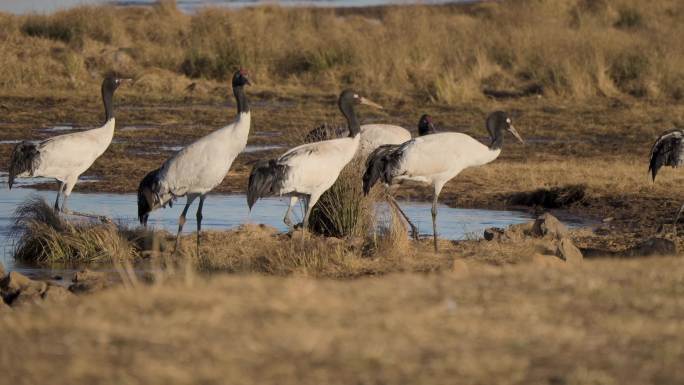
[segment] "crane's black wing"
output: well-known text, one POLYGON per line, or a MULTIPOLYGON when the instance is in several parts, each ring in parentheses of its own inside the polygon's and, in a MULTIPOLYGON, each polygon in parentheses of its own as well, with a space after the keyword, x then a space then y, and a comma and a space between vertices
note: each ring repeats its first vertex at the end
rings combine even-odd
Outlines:
POLYGON ((651 174, 654 181, 659 169, 663 166, 668 166, 677 167, 684 164, 684 130, 678 129, 673 129, 665 132, 659 137, 652 147, 650 155, 649 170, 651 174))
POLYGON ((345 137, 349 135, 349 130, 345 127, 338 126, 325 123, 311 130, 306 136, 304 140, 305 143, 309 143, 340 138, 345 137))

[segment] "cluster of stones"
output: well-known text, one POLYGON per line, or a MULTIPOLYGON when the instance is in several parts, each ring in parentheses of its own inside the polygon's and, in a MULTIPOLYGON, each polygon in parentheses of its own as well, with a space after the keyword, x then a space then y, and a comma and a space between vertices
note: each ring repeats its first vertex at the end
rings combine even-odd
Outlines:
POLYGON ((106 287, 108 282, 104 273, 99 273, 86 270, 81 271, 75 274, 71 283, 68 288, 56 283, 43 281, 33 280, 26 276, 18 272, 14 271, 7 273, 4 271, 4 267, 0 263, 0 311, 31 305, 40 305, 58 303, 67 301, 73 297, 75 293, 91 292, 106 287))

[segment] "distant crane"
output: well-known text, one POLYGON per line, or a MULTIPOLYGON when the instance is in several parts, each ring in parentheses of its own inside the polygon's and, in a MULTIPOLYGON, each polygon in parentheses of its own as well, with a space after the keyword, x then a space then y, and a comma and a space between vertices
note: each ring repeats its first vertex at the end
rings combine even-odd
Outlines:
POLYGON ((503 132, 507 131, 514 135, 520 142, 524 143, 507 114, 502 111, 497 111, 487 116, 486 127, 490 135, 491 141, 488 146, 465 134, 456 132, 438 133, 413 139, 397 147, 382 146, 375 150, 369 157, 366 170, 363 177, 364 191, 367 194, 375 183, 381 181, 390 186, 409 180, 433 186, 432 220, 434 250, 438 251, 436 222, 438 197, 445 183, 455 177, 464 169, 483 165, 495 160, 500 154, 503 144, 503 132))
POLYGON ((115 124, 113 97, 114 93, 121 84, 129 79, 119 77, 113 74, 109 74, 104 79, 101 86, 101 92, 105 113, 105 123, 101 127, 84 131, 56 136, 37 143, 26 141, 17 144, 14 149, 10 160, 8 185, 11 190, 16 177, 44 177, 57 179, 58 191, 54 206, 55 211, 65 213, 93 217, 93 215, 74 212, 67 208, 67 200, 79 178, 106 150, 113 139, 115 124), (62 193, 64 197, 60 208, 59 200, 62 193))
POLYGON ((243 151, 246 145, 250 128, 251 117, 250 110, 243 86, 250 84, 247 72, 241 68, 232 76, 232 87, 237 106, 237 116, 233 122, 197 140, 179 151, 163 163, 161 167, 148 173, 141 181, 138 190, 138 216, 141 223, 146 227, 150 211, 169 205, 178 197, 186 196, 186 204, 180 216, 174 251, 178 249, 180 235, 186 220, 186 214, 191 204, 199 197, 199 203, 196 214, 197 222, 197 252, 199 256, 200 236, 203 204, 207 194, 222 182, 238 154, 243 151))
MULTIPOLYGON (((382 145, 393 144, 401 144, 411 139, 411 133, 403 127, 389 124, 366 124, 360 126, 361 139, 359 153, 366 156, 378 147, 382 145)), ((309 142, 339 138, 344 137, 349 135, 349 129, 325 124, 310 131, 305 138, 305 142, 309 142)), ((420 136, 434 132, 434 127, 430 117, 426 114, 422 115, 418 126, 420 136)))
POLYGON ((308 230, 309 217, 313 208, 321 195, 333 185, 342 170, 352 159, 356 153, 360 143, 360 126, 354 108, 355 104, 365 104, 378 108, 382 107, 351 90, 345 90, 339 96, 338 105, 348 124, 349 130, 349 136, 345 138, 327 140, 304 144, 289 150, 278 158, 259 162, 253 168, 250 175, 247 193, 248 206, 250 210, 259 198, 270 195, 290 195, 290 201, 283 221, 292 229, 293 225, 290 216, 293 207, 301 197, 306 200, 306 210, 303 225, 308 230))
MULTIPOLYGON (((684 165, 684 129, 672 129, 662 133, 653 145, 650 153, 649 170, 654 182, 659 169, 663 166, 670 166, 675 168, 684 165)), ((675 237, 677 234, 677 223, 684 209, 684 203, 678 211, 675 217, 673 224, 675 237)))

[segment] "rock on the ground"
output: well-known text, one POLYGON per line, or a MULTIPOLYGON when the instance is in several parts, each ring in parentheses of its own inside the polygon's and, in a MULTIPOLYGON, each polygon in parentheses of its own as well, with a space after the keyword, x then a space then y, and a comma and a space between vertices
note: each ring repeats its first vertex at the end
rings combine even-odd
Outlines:
POLYGON ((23 295, 23 299, 19 302, 25 302, 34 299, 35 297, 40 298, 47 288, 46 282, 34 281, 20 273, 12 271, 0 281, 0 294, 5 302, 14 306, 14 301, 23 295))
POLYGON ((42 302, 42 297, 41 293, 35 290, 30 289, 30 290, 21 291, 16 297, 12 300, 11 305, 13 308, 17 308, 27 306, 38 304, 42 302))
POLYGON ((46 291, 43 295, 43 299, 45 302, 54 303, 62 302, 68 300, 75 295, 62 286, 53 284, 49 284, 46 291))
POLYGON ((74 275, 73 282, 68 288, 71 293, 86 293, 91 292, 105 288, 107 285, 107 281, 106 274, 101 272, 94 272, 85 268, 84 270, 78 272, 74 275))
POLYGON ((582 252, 576 247, 570 238, 564 237, 559 241, 557 246, 556 255, 560 258, 571 264, 577 264, 582 262, 583 258, 582 252))
POLYGON ((485 239, 489 241, 494 240, 508 240, 517 241, 522 240, 528 237, 534 237, 539 238, 546 237, 560 240, 568 235, 568 231, 567 227, 551 214, 545 213, 537 218, 535 221, 513 225, 510 226, 504 230, 495 227, 486 229, 484 235, 485 239))
POLYGON ((562 223, 555 217, 549 213, 545 213, 537 218, 534 223, 532 227, 532 235, 538 237, 544 237, 549 236, 557 239, 561 239, 568 235, 568 230, 566 226, 562 223))
POLYGON ((504 232, 505 238, 512 240, 521 240, 529 236, 532 230, 534 222, 529 222, 525 223, 519 224, 509 226, 504 232))
POLYGON ((488 241, 497 240, 497 241, 501 239, 505 232, 505 230, 497 227, 491 227, 493 228, 488 228, 484 230, 484 239, 488 241))

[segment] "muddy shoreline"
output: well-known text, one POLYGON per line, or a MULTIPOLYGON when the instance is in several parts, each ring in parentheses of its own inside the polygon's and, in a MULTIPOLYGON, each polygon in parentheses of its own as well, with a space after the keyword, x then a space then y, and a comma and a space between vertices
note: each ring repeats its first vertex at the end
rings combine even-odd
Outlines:
MULTIPOLYGON (((501 156, 492 164, 476 169, 467 170, 446 185, 440 200, 451 207, 490 209, 523 209, 538 213, 553 208, 596 221, 605 221, 603 232, 582 237, 577 241, 588 246, 602 246, 612 250, 627 246, 658 233, 680 205, 684 175, 665 169, 657 183, 651 183, 646 173, 648 152, 653 140, 659 132, 681 122, 684 112, 683 106, 625 99, 618 101, 606 99, 568 105, 561 101, 532 97, 501 101, 491 100, 464 106, 432 105, 418 109, 400 99, 380 96, 386 111, 361 110, 362 123, 385 122, 399 124, 415 132, 416 119, 423 112, 432 114, 440 131, 463 131, 486 142, 483 121, 487 111, 502 109, 509 111, 528 144, 522 146, 507 140, 501 156), (567 189, 576 189, 574 199, 555 201, 554 195, 563 195, 567 189)), ((141 102, 141 96, 124 92, 117 105, 117 130, 112 145, 84 176, 93 180, 76 185, 76 192, 135 192, 138 182, 147 171, 157 167, 177 148, 230 122, 235 113, 233 105, 218 98, 141 102)), ((258 160, 275 156, 300 143, 307 131, 323 123, 343 124, 331 96, 308 97, 264 92, 252 90, 253 123, 247 145, 264 150, 243 153, 237 158, 224 182, 216 189, 215 193, 244 193, 251 165, 258 160)), ((84 129, 96 126, 102 112, 96 97, 45 97, 3 96, 0 101, 4 113, 0 127, 0 153, 0 170, 5 172, 14 140, 40 140, 60 133, 66 128, 84 129)), ((419 186, 406 186, 396 192, 401 199, 425 201, 430 197, 429 189, 419 186)), ((38 189, 54 189, 54 184, 49 183, 31 186, 38 189)))

